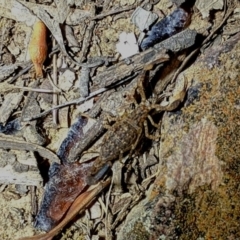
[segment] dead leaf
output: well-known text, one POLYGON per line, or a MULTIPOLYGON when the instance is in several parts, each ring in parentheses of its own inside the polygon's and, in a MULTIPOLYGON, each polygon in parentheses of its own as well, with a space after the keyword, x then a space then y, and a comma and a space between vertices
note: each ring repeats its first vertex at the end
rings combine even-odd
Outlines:
POLYGON ((2 0, 0 3, 0 16, 12 19, 16 21, 24 22, 27 26, 32 26, 34 23, 36 19, 36 18, 27 8, 17 1, 15 0, 2 0))
POLYGON ((76 77, 74 72, 68 69, 64 72, 64 73, 59 76, 59 82, 58 87, 64 91, 69 91, 70 89, 73 85, 73 83, 76 77))
POLYGON ((76 64, 79 65, 79 63, 72 59, 70 55, 67 53, 63 39, 62 33, 58 22, 54 19, 52 19, 48 13, 43 9, 39 8, 41 9, 34 9, 35 14, 43 21, 50 31, 56 40, 59 45, 60 48, 65 55, 66 56, 72 61, 76 64))
POLYGON ((71 47, 71 50, 74 52, 78 52, 80 48, 79 45, 79 44, 73 32, 73 30, 70 26, 66 25, 64 27, 65 31, 65 35, 68 42, 69 47, 71 47))
POLYGON ((218 10, 219 9, 221 10, 222 9, 224 4, 223 0, 216 0, 212 1, 204 0, 197 0, 195 4, 195 5, 201 13, 203 18, 205 18, 209 16, 209 14, 210 10, 214 9, 218 10))
POLYGON ((57 7, 58 11, 58 19, 59 23, 63 23, 66 19, 70 11, 67 1, 63 0, 54 0, 55 3, 57 7))
POLYGON ((29 43, 28 49, 29 55, 34 65, 36 76, 37 77, 43 77, 43 63, 45 62, 47 55, 48 48, 47 45, 47 29, 45 25, 42 21, 36 21, 35 25, 34 23, 31 39, 29 43))
MULTIPOLYGON (((41 4, 37 4, 29 2, 25 2, 13 0, 1 0, 0 5, 0 16, 15 20, 16 21, 24 22, 27 26, 32 26, 37 18, 29 11, 29 9, 36 8, 42 8, 46 10, 54 19, 58 21, 59 20, 58 13, 58 9, 53 7, 41 4)), ((89 10, 74 9, 74 11, 67 15, 67 17, 66 21, 68 25, 75 25, 79 24, 87 18, 91 17, 94 15, 94 11, 91 10, 87 11, 89 10)), ((60 19, 64 19, 62 16, 60 19)), ((64 16, 65 18, 65 13, 64 16)))

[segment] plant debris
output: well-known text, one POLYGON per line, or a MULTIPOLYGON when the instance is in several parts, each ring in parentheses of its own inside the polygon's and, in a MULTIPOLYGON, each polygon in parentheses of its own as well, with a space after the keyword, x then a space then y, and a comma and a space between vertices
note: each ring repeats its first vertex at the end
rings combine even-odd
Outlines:
POLYGON ((39 21, 37 22, 36 22, 33 28, 33 32, 31 38, 28 49, 30 57, 34 65, 36 73, 36 77, 41 77, 43 76, 42 67, 43 69, 43 64, 47 56, 47 44, 46 40, 47 36, 47 31, 46 27, 43 22, 39 21))
MULTIPOLYGON (((190 225, 195 223, 202 235, 194 235, 195 238, 205 236, 205 228, 198 221, 199 217, 190 224, 188 219, 195 219, 186 211, 187 217, 182 213, 182 209, 196 199, 193 191, 189 192, 188 183, 182 193, 178 188, 178 180, 187 174, 188 166, 181 164, 174 169, 175 164, 185 157, 174 159, 171 147, 180 145, 187 152, 189 146, 181 142, 182 136, 196 130, 188 121, 197 116, 205 106, 195 110, 195 115, 183 120, 182 116, 186 115, 186 108, 194 108, 196 102, 207 99, 208 93, 224 84, 225 78, 221 76, 215 84, 210 72, 206 83, 195 85, 196 73, 191 73, 191 68, 205 59, 205 63, 214 71, 219 66, 224 65, 228 79, 239 79, 234 65, 225 65, 224 54, 230 51, 239 34, 239 4, 237 0, 204 2, 199 1, 193 2, 184 0, 160 1, 128 1, 122 0, 84 1, 44 0, 36 1, 2 0, 0 4, 0 68, 1 72, 0 121, 0 205, 3 212, 0 222, 0 238, 5 240, 16 239, 98 239, 152 239, 160 233, 159 238, 182 238, 192 231, 190 225), (166 135, 165 117, 170 118, 169 125, 173 124, 172 119, 179 121, 180 129, 168 130, 169 135, 166 135), (151 209, 155 210, 150 217, 146 216, 144 221, 136 221, 151 209), (186 219, 186 226, 181 223, 176 226, 177 218, 186 219), (176 186, 176 191, 168 191, 162 186, 176 186), (175 139, 166 146, 166 141, 173 135, 175 139), (165 176, 167 168, 173 177, 165 176), (156 226, 148 230, 147 223, 156 226), (209 54, 213 47, 217 48, 209 54), (166 165, 166 169, 159 168, 166 165), (39 230, 48 232, 43 234, 39 230)), ((212 98, 214 112, 223 101, 231 105, 235 94, 228 94, 227 88, 220 93, 216 91, 212 98), (223 93, 225 101, 219 98, 223 93)), ((218 138, 212 139, 211 147, 223 133, 219 126, 223 124, 226 113, 222 112, 218 122, 209 124, 212 129, 218 129, 218 138)), ((226 163, 220 164, 215 157, 213 164, 220 167, 223 175, 225 169, 236 169, 226 163)), ((206 181, 195 191, 202 191, 204 195, 210 181, 206 181)), ((228 140, 234 135, 223 132, 228 140)), ((237 95, 238 81, 232 81, 235 87, 237 95)), ((233 233, 225 238, 239 238, 233 233)), ((236 51, 231 58, 239 58, 236 51)), ((198 172, 191 177, 196 181, 198 172)), ((237 109, 239 104, 235 100, 234 105, 237 109)), ((220 195, 222 189, 215 187, 220 195)), ((211 122, 210 118, 205 122, 211 122)))
POLYGON ((145 50, 150 47, 151 47, 157 43, 166 39, 170 37, 180 31, 188 24, 190 16, 184 9, 180 8, 178 8, 172 13, 166 17, 161 20, 153 26, 152 27, 147 33, 147 37, 142 40, 141 47, 144 51, 145 50))
POLYGON ((203 18, 205 18, 209 16, 210 12, 210 11, 216 9, 214 10, 220 9, 220 10, 222 9, 224 5, 224 1, 223 0, 219 0, 215 1, 210 4, 209 3, 208 1, 197 0, 195 4, 196 4, 196 6, 201 13, 203 18))

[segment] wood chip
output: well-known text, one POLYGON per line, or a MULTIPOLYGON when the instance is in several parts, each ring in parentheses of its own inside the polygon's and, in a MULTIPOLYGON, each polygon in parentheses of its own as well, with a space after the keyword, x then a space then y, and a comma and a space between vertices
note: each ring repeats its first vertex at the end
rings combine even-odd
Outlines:
POLYGON ((21 158, 29 159, 32 166, 37 166, 37 162, 35 158, 33 156, 29 155, 28 156, 26 152, 22 152, 22 154, 17 154, 15 155, 11 150, 10 152, 3 150, 0 149, 0 184, 19 184, 28 185, 41 186, 43 181, 39 171, 38 171, 37 167, 35 168, 29 168, 29 163, 22 161, 23 159, 21 158), (21 161, 18 161, 18 157, 19 159, 21 161))
POLYGON ((12 113, 14 109, 16 109, 21 101, 23 96, 22 93, 10 93, 6 95, 5 96, 4 101, 1 107, 0 108, 0 122, 2 123, 6 123, 7 119, 8 120, 12 113))

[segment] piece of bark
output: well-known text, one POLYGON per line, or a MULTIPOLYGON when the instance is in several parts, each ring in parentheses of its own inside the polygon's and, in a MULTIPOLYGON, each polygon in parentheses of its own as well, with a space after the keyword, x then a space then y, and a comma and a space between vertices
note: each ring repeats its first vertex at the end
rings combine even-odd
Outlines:
POLYGON ((154 48, 156 48, 161 49, 161 48, 170 50, 173 52, 179 52, 183 50, 187 49, 195 45, 197 35, 197 31, 189 29, 186 29, 181 32, 162 42, 155 45, 154 48))
MULTIPOLYGON (((26 102, 22 110, 21 119, 28 118, 36 115, 40 113, 41 111, 41 109, 36 99, 38 95, 38 93, 36 92, 29 92, 27 97, 26 102)), ((38 133, 37 128, 37 121, 31 121, 23 130, 23 135, 25 138, 27 142, 29 142, 40 145, 44 145, 44 144, 46 141, 46 139, 38 133)), ((30 84, 30 87, 35 88, 37 88, 39 85, 39 80, 37 80, 30 84)))
POLYGON ((81 62, 85 62, 86 58, 87 58, 87 54, 89 50, 90 44, 91 46, 93 32, 96 24, 96 21, 91 21, 88 25, 84 35, 84 38, 82 42, 82 48, 80 53, 79 60, 81 62))
MULTIPOLYGON (((92 80, 97 87, 99 88, 108 86, 136 72, 139 72, 143 67, 156 61, 158 64, 163 63, 169 60, 169 57, 165 50, 161 49, 160 50, 156 49, 150 49, 146 51, 129 58, 130 64, 128 65, 127 66, 125 61, 122 61, 107 69, 102 73, 100 73, 95 77, 92 80)), ((94 91, 94 86, 93 89, 94 91)))
POLYGON ((80 96, 83 97, 87 97, 89 94, 89 89, 90 73, 90 68, 82 67, 81 72, 81 74, 79 76, 79 88, 80 96))
POLYGON ((65 36, 68 42, 68 46, 70 47, 72 51, 76 53, 77 52, 78 52, 80 48, 79 43, 77 40, 75 35, 74 34, 73 30, 70 26, 66 25, 64 26, 65 36))
MULTIPOLYGON (((76 126, 72 125, 69 131, 68 135, 69 135, 62 143, 57 153, 61 160, 62 161, 68 163, 77 161, 80 157, 83 152, 84 151, 90 146, 103 134, 105 130, 101 122, 101 119, 94 124, 90 126, 91 127, 86 130, 82 129, 82 128, 84 124, 78 121, 76 124, 76 126), (80 129, 77 130, 77 131, 72 128, 74 128, 78 126, 82 125, 80 129), (72 129, 74 130, 73 132, 72 129)), ((89 112, 89 116, 93 118, 94 118, 98 115, 101 110, 101 105, 102 101, 106 100, 110 94, 111 93, 110 91, 104 93, 99 100, 89 112)))
POLYGON ((78 149, 78 143, 82 141, 82 137, 83 139, 85 137, 83 133, 83 128, 87 123, 88 122, 87 119, 80 116, 79 116, 76 121, 77 122, 73 123, 68 132, 68 134, 61 144, 57 153, 57 154, 61 160, 62 163, 65 164, 69 163, 69 155, 72 151, 76 151, 75 148, 76 145, 78 149))
POLYGON ((1 107, 0 108, 0 122, 2 123, 6 123, 6 122, 11 115, 14 109, 16 109, 21 101, 23 96, 21 92, 19 93, 10 93, 6 95, 5 96, 4 101, 1 107))
POLYGON ((1 66, 0 69, 1 74, 0 78, 0 82, 4 80, 8 77, 13 73, 14 73, 17 68, 18 68, 20 64, 13 64, 9 65, 1 66))
POLYGON ((43 181, 39 171, 37 168, 37 162, 34 156, 30 156, 25 152, 21 152, 21 154, 15 154, 14 151, 8 151, 0 149, 0 184, 15 184, 28 185, 41 186, 43 181), (22 162, 21 158, 25 158, 22 162))
POLYGON ((49 179, 50 179, 45 188, 44 196, 42 200, 40 210, 36 217, 35 222, 35 227, 45 231, 49 231, 53 228, 62 220, 63 220, 64 216, 73 203, 80 193, 85 192, 87 185, 87 179, 89 172, 94 164, 94 160, 82 163, 77 162, 69 164, 64 165, 60 165, 56 163, 52 165, 49 170, 49 179))
POLYGON ((145 51, 130 58, 130 64, 127 66, 125 61, 122 61, 117 64, 106 69, 103 73, 99 73, 96 77, 93 78, 93 83, 92 92, 96 88, 105 87, 130 75, 134 72, 139 72, 143 67, 152 62, 159 60, 158 64, 161 63, 160 59, 162 58, 167 60, 167 55, 164 56, 164 51, 169 50, 176 52, 181 51, 193 46, 195 43, 197 32, 194 30, 187 29, 164 41, 145 51))
POLYGON ((58 19, 59 23, 63 24, 65 21, 70 11, 68 4, 69 3, 63 0, 54 0, 55 3, 57 7, 58 19))
POLYGON ((15 171, 11 165, 8 165, 0 169, 0 184, 21 184, 26 185, 41 186, 43 181, 39 172, 37 171, 33 171, 19 172, 15 171))
POLYGON ((162 19, 151 27, 151 29, 146 33, 146 37, 143 40, 141 44, 141 49, 145 50, 146 49, 155 45, 155 44, 160 42, 170 37, 183 30, 189 22, 190 18, 190 16, 188 12, 181 8, 178 8, 175 10, 170 14, 162 19))
MULTIPOLYGON (((59 109, 58 119, 59 123, 59 126, 62 128, 68 128, 69 126, 69 107, 64 107, 66 108, 59 109)), ((62 95, 60 95, 59 98, 59 102, 62 103, 66 102, 67 101, 65 97, 62 95)))
POLYGON ((16 137, 9 136, 1 134, 0 135, 0 148, 8 150, 9 149, 21 150, 28 151, 37 152, 43 157, 47 159, 52 163, 56 162, 59 163, 60 163, 60 161, 56 154, 55 154, 48 149, 44 148, 39 145, 31 143, 29 143, 20 139, 16 137))

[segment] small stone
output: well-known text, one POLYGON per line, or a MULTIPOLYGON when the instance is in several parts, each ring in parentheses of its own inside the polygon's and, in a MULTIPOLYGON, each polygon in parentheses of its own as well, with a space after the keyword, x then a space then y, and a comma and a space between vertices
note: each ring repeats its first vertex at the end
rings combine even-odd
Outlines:
POLYGON ((16 190, 20 195, 24 195, 28 192, 28 188, 27 185, 17 184, 15 186, 16 190))
POLYGON ((123 59, 127 58, 136 54, 140 51, 139 50, 135 35, 133 34, 135 33, 130 33, 122 32, 119 37, 119 43, 116 44, 117 51, 120 53, 121 53, 123 59))
POLYGON ((67 69, 63 74, 59 76, 59 88, 60 88, 65 91, 68 91, 73 85, 73 83, 75 79, 75 73, 67 69))
POLYGON ((153 13, 144 9, 140 7, 138 7, 133 13, 131 17, 131 21, 138 27, 140 31, 149 30, 149 27, 158 19, 158 15, 155 13, 153 13))
POLYGON ((7 46, 9 47, 7 47, 11 54, 15 56, 18 56, 20 53, 20 49, 17 47, 16 47, 14 42, 12 40, 11 43, 7 46))
POLYGON ((90 209, 90 215, 91 219, 96 219, 100 218, 102 214, 102 210, 100 205, 97 201, 90 209))

